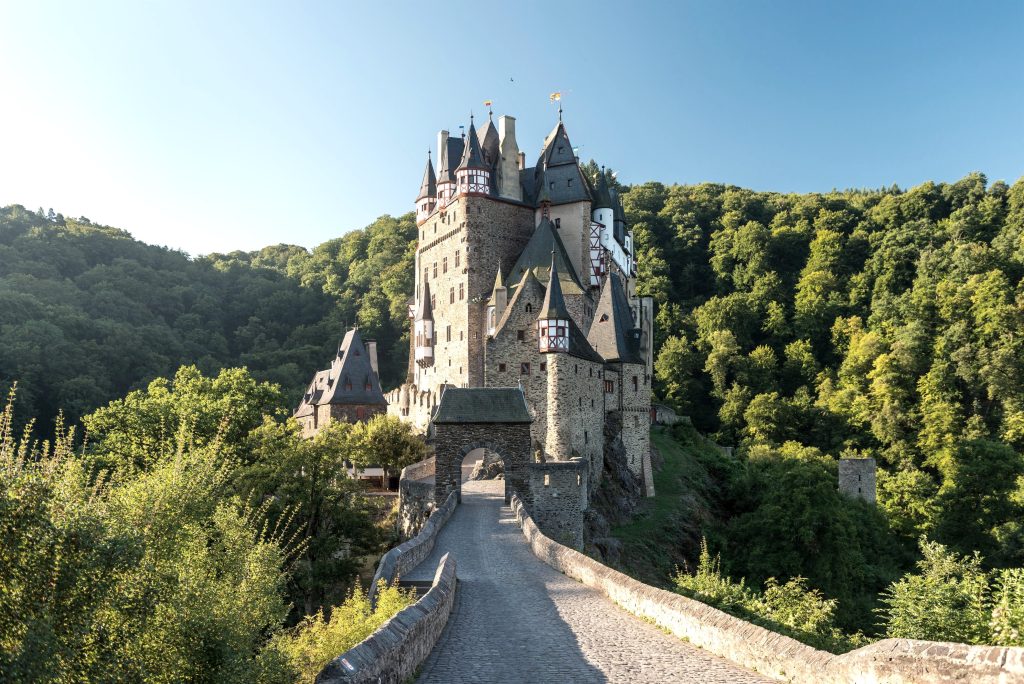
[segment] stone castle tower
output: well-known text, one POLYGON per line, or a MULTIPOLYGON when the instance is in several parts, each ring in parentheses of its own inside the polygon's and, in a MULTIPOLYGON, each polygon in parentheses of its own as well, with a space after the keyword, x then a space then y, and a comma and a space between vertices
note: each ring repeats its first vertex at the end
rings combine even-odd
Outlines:
POLYGON ((478 131, 472 118, 464 138, 438 133, 436 170, 429 155, 415 204, 419 238, 416 254, 415 293, 411 305, 410 359, 406 384, 388 394, 388 412, 425 429, 445 387, 522 387, 533 420, 530 439, 545 461, 566 461, 577 457, 587 462, 591 486, 601 478, 606 439, 624 449, 629 467, 653 493, 649 456, 650 392, 652 369, 653 311, 652 299, 635 296, 636 253, 619 197, 601 174, 595 185, 582 171, 560 115, 533 166, 528 167, 516 139, 515 118, 501 115, 496 126, 490 118, 478 131))

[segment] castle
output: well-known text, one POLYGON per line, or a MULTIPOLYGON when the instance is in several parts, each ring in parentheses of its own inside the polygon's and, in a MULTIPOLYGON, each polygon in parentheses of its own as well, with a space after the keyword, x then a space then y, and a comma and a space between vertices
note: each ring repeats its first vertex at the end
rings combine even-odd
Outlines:
POLYGON ((387 411, 426 430, 446 388, 521 388, 529 412, 531 451, 535 462, 583 461, 590 492, 601 478, 606 442, 621 442, 628 467, 653 495, 649 450, 653 330, 653 300, 636 296, 636 252, 619 197, 602 172, 593 183, 581 168, 559 112, 558 123, 544 141, 536 164, 528 167, 516 139, 515 118, 501 115, 496 127, 491 117, 478 131, 471 117, 467 135, 456 137, 443 130, 437 135, 437 171, 429 154, 416 202, 416 220, 419 232, 415 266, 415 295, 408 308, 411 321, 409 365, 405 384, 387 394, 387 411))

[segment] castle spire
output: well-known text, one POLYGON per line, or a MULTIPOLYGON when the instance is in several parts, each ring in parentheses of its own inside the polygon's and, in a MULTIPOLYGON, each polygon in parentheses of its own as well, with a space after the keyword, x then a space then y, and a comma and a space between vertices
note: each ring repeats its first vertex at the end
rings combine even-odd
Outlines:
POLYGON ((570 318, 562 293, 557 271, 555 252, 552 250, 551 259, 550 276, 547 289, 537 323, 539 351, 543 353, 556 352, 567 352, 569 348, 570 318))
POLYGON ((432 163, 431 152, 428 148, 428 159, 419 193, 416 200, 418 202, 423 199, 436 197, 436 177, 432 163))
POLYGON ((605 167, 601 166, 594 198, 593 209, 613 209, 613 205, 606 176, 605 167))

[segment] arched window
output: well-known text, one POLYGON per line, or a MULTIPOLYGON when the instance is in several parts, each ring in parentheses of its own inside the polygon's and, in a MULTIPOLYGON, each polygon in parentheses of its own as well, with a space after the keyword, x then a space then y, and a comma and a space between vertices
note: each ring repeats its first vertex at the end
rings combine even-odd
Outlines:
POLYGON ((525 307, 525 311, 528 313, 531 313, 532 311, 532 305, 531 303, 527 303, 525 307))

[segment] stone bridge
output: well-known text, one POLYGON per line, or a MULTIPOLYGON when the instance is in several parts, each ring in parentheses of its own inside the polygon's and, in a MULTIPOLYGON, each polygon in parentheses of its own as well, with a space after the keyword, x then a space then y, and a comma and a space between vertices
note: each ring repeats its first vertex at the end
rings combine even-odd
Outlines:
POLYGON ((533 554, 509 506, 504 506, 504 484, 500 481, 476 481, 462 484, 462 501, 437 538, 432 554, 403 579, 414 581, 431 581, 442 556, 448 552, 457 559, 458 591, 448 624, 421 670, 418 682, 443 684, 479 682, 727 682, 739 684, 769 680, 689 644, 624 611, 602 595, 552 569, 533 554))

